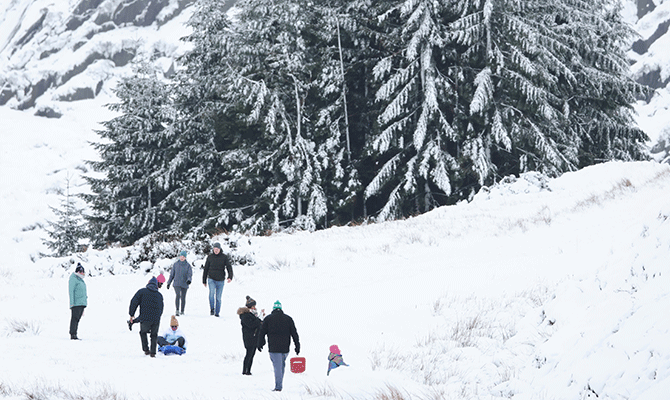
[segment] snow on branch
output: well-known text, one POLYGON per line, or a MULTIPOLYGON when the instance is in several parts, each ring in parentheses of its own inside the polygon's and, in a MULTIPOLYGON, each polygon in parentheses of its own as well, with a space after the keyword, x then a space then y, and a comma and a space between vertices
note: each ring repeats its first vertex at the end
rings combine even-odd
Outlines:
POLYGON ((398 153, 385 163, 377 174, 368 185, 365 190, 365 199, 368 199, 373 196, 377 194, 381 189, 395 174, 398 165, 400 161, 400 157, 402 153, 398 153))
POLYGON ((470 114, 476 114, 481 113, 486 109, 493 95, 493 85, 491 79, 491 71, 489 67, 487 67, 480 71, 475 78, 474 83, 476 87, 472 102, 470 104, 470 114))

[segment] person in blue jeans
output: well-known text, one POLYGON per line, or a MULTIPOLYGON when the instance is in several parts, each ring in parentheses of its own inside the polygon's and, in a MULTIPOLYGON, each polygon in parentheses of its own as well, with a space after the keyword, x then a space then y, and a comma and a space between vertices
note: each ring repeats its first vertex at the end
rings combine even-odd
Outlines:
POLYGON ((285 364, 289 351, 290 344, 292 338, 295 345, 295 351, 297 355, 300 353, 300 346, 299 337, 293 319, 284 313, 280 301, 275 301, 272 313, 264 319, 258 338, 258 350, 262 351, 265 336, 267 335, 267 339, 269 355, 274 368, 275 384, 273 391, 281 391, 283 388, 283 380, 285 369, 285 364))
POLYGON ((221 306, 221 301, 224 283, 230 283, 233 278, 233 271, 229 256, 222 251, 220 243, 216 242, 213 246, 213 253, 208 256, 205 263, 203 274, 203 284, 206 288, 209 284, 209 294, 210 314, 219 317, 221 306))

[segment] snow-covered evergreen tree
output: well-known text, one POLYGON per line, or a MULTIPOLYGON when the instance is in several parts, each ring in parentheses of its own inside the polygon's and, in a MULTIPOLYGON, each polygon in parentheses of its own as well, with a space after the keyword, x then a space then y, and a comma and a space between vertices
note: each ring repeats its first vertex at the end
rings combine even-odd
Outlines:
POLYGON ((55 221, 48 221, 49 226, 46 230, 50 238, 43 240, 43 243, 54 252, 53 255, 60 257, 69 255, 80 250, 81 241, 86 238, 88 233, 84 224, 84 216, 82 207, 77 206, 76 201, 76 197, 72 194, 70 189, 71 183, 71 177, 66 177, 66 189, 62 194, 59 208, 49 206, 58 219, 55 221))
POLYGON ((318 43, 314 38, 317 29, 318 17, 311 2, 306 0, 291 0, 280 2, 269 0, 243 0, 237 3, 240 8, 235 27, 235 50, 238 57, 236 67, 237 83, 242 92, 248 94, 245 106, 253 110, 248 115, 249 122, 261 124, 263 132, 262 140, 268 154, 263 161, 267 169, 274 173, 262 196, 267 202, 272 218, 271 225, 274 230, 291 220, 301 228, 314 229, 326 219, 328 206, 323 185, 323 169, 332 150, 328 142, 321 139, 314 123, 314 97, 309 94, 313 90, 319 64, 318 43))
POLYGON ((92 164, 107 177, 91 180, 96 195, 91 197, 98 241, 127 241, 160 229, 188 232, 235 230, 257 233, 289 226, 312 230, 373 215, 380 221, 422 212, 468 197, 478 188, 502 176, 532 170, 556 174, 604 160, 642 158, 643 133, 631 124, 630 103, 643 89, 628 78, 622 44, 630 33, 609 0, 445 0, 392 0, 379 3, 371 0, 238 0, 230 17, 228 3, 215 0, 199 0, 191 21, 190 50, 181 60, 177 81, 174 86, 139 75, 120 86, 118 110, 124 115, 108 122, 102 136, 110 141, 97 145, 104 161, 92 164))
POLYGON ((496 174, 500 177, 533 169, 555 175, 603 160, 641 158, 640 146, 645 135, 633 125, 630 110, 635 95, 645 90, 628 77, 624 46, 632 31, 624 25, 613 2, 606 0, 475 0, 457 2, 460 17, 449 26, 449 40, 456 46, 463 46, 461 62, 456 66, 464 78, 459 86, 459 98, 469 106, 457 129, 466 133, 462 148, 481 184, 496 174))
POLYGON ((102 160, 89 162, 95 171, 102 173, 102 177, 91 176, 87 178, 94 194, 84 196, 94 212, 89 218, 95 243, 99 244, 120 242, 126 244, 131 243, 143 236, 170 227, 173 211, 162 202, 177 184, 168 167, 173 161, 173 155, 170 150, 177 134, 170 128, 175 117, 171 102, 171 87, 158 78, 156 72, 146 65, 140 65, 134 76, 122 80, 114 91, 120 101, 107 107, 121 114, 103 124, 105 128, 97 133, 105 140, 94 144, 102 160))
POLYGON ((377 218, 381 220, 427 210, 451 197, 451 201, 466 198, 477 188, 501 176, 532 170, 555 174, 611 159, 643 159, 641 148, 645 135, 633 125, 630 109, 633 100, 645 90, 628 76, 624 50, 631 31, 623 23, 615 4, 608 0, 457 0, 438 2, 427 0, 398 0, 376 5, 381 29, 387 36, 386 54, 375 67, 375 76, 383 82, 376 96, 385 107, 378 117, 382 129, 372 140, 372 150, 380 155, 381 165, 366 188, 366 197, 386 199, 377 218))
POLYGON ((382 157, 383 164, 365 190, 365 197, 384 196, 386 200, 377 217, 379 221, 413 213, 426 211, 441 203, 435 196, 449 196, 452 191, 452 177, 457 173, 456 152, 461 133, 452 127, 457 100, 449 67, 456 61, 454 49, 448 47, 446 24, 452 4, 427 0, 403 0, 383 3, 388 8, 380 10, 380 20, 385 23, 388 46, 387 55, 378 62, 373 71, 375 78, 384 82, 376 93, 378 101, 385 105, 377 120, 383 129, 372 138, 372 149, 382 157))
POLYGON ((178 134, 172 144, 174 157, 170 165, 170 173, 179 178, 180 186, 168 195, 166 202, 171 203, 176 211, 173 227, 183 231, 211 231, 217 229, 230 229, 232 223, 244 218, 242 211, 247 209, 254 195, 253 186, 241 172, 253 161, 255 151, 247 145, 253 141, 235 120, 236 113, 234 104, 230 101, 231 71, 230 63, 231 51, 229 20, 226 12, 230 6, 220 1, 201 0, 197 4, 197 9, 188 22, 194 32, 183 39, 192 44, 192 49, 179 60, 183 67, 178 75, 175 96, 176 120, 173 128, 178 134))
POLYGON ((362 193, 362 184, 359 169, 365 156, 365 147, 374 117, 370 116, 374 109, 374 95, 368 86, 370 81, 367 71, 371 71, 376 52, 370 45, 371 40, 365 33, 365 22, 370 15, 367 11, 369 6, 367 1, 330 0, 322 2, 314 15, 320 29, 312 29, 319 55, 314 84, 317 96, 313 97, 315 120, 315 129, 318 141, 325 150, 323 187, 329 202, 333 223, 340 224, 349 222, 354 219, 366 217, 362 193))
POLYGON ((178 100, 180 141, 184 141, 178 163, 191 162, 187 191, 173 195, 183 199, 180 207, 192 222, 199 219, 201 228, 222 227, 258 232, 290 225, 306 229, 327 226, 328 213, 350 200, 358 182, 346 133, 342 56, 335 56, 327 42, 337 39, 336 18, 326 19, 325 7, 315 9, 309 1, 297 0, 282 2, 251 0, 237 2, 234 23, 227 22, 221 2, 202 0, 192 22, 194 32, 188 39, 195 47, 182 61, 185 67, 178 100), (333 27, 324 32, 326 22, 333 27))

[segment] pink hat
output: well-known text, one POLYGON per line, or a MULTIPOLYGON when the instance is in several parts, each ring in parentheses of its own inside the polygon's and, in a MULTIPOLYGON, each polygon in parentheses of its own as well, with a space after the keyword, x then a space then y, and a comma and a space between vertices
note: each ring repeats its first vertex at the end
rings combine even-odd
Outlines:
POLYGON ((165 283, 166 280, 163 274, 161 272, 157 277, 157 281, 160 283, 165 283))
POLYGON ((331 353, 336 354, 341 354, 340 351, 339 347, 336 345, 331 345, 329 349, 331 353))

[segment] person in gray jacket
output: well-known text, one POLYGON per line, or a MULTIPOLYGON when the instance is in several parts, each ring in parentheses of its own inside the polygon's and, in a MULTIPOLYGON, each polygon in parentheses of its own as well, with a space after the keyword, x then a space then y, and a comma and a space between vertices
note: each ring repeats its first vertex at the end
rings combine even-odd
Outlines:
POLYGON ((69 279, 69 294, 71 314, 70 327, 69 333, 70 333, 71 340, 79 340, 77 335, 79 322, 87 305, 87 295, 86 284, 84 281, 85 271, 83 266, 79 262, 74 273, 72 273, 69 279))
POLYGON ((192 279, 192 267, 188 261, 186 261, 187 251, 182 251, 179 256, 179 259, 172 267, 169 278, 167 282, 167 289, 170 289, 171 283, 174 287, 176 296, 175 298, 176 316, 182 315, 184 314, 186 299, 186 294, 192 279))

